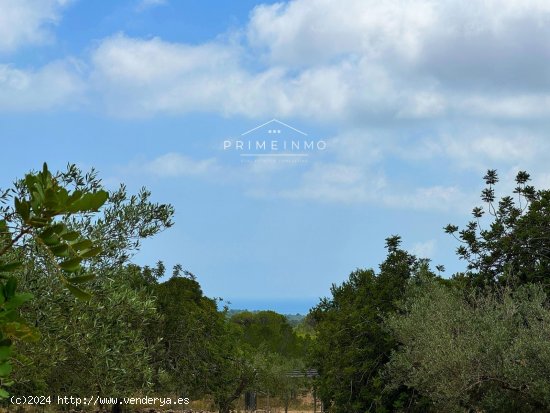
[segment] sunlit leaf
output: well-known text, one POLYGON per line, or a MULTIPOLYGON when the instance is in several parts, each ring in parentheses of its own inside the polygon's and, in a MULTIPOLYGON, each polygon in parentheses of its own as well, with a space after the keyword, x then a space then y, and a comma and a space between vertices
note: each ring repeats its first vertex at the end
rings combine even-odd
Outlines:
POLYGON ((74 272, 78 270, 80 268, 80 264, 83 258, 77 257, 76 258, 72 258, 64 261, 59 264, 60 268, 61 268, 66 271, 70 272, 74 272))
POLYGON ((66 285, 70 292, 77 298, 81 300, 86 301, 90 300, 91 296, 92 295, 86 292, 74 285, 70 283, 66 285))

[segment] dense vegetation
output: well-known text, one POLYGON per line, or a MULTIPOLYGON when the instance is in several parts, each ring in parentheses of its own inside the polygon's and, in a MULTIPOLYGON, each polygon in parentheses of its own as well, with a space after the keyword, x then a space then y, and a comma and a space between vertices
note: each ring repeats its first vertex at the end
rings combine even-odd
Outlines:
MULTIPOLYGON (((498 179, 496 171, 490 170, 484 178, 487 186, 480 195, 485 207, 473 208, 473 219, 461 231, 457 225, 449 225, 444 229, 460 242, 456 254, 467 262, 467 271, 445 280, 432 271, 427 260, 419 259, 400 249, 400 238, 396 236, 387 239, 388 255, 377 274, 374 270, 357 270, 340 286, 332 286, 332 297, 324 299, 310 312, 316 324, 317 338, 310 358, 321 374, 318 382, 326 407, 332 412, 519 412, 550 411, 550 309, 548 297, 550 274, 550 192, 529 186, 529 174, 518 172, 514 194, 496 201, 495 189, 498 179)), ((437 273, 444 271, 444 265, 437 265, 437 273)))
POLYGON ((228 413, 245 393, 266 395, 288 408, 291 398, 301 391, 314 388, 327 411, 338 413, 381 412, 537 412, 550 410, 550 275, 550 192, 529 186, 529 174, 518 173, 514 195, 497 200, 494 189, 499 179, 495 171, 488 171, 482 197, 485 206, 473 208, 473 219, 461 230, 454 224, 444 228, 460 242, 457 253, 467 263, 467 270, 446 279, 438 275, 445 270, 441 264, 433 271, 428 260, 417 257, 402 249, 399 235, 386 238, 387 257, 377 269, 356 269, 342 285, 332 285, 330 297, 321 299, 305 318, 290 319, 272 311, 230 312, 219 301, 205 296, 196 277, 177 264, 169 277, 162 261, 141 268, 130 261, 143 240, 171 227, 174 210, 170 205, 152 203, 147 189, 130 196, 123 185, 117 191, 105 192, 94 170, 84 175, 75 165, 53 175, 44 164, 42 171, 30 173, 0 196, 0 398, 15 394, 95 395, 106 396, 175 395, 210 401, 220 413, 228 413), (313 380, 295 376, 312 367, 320 374, 313 380))
POLYGON ((245 391, 261 390, 287 401, 291 390, 304 384, 287 378, 287 372, 302 367, 308 341, 295 334, 292 327, 283 316, 270 312, 227 317, 227 308, 219 309, 219 302, 204 296, 196 277, 177 264, 168 279, 164 264, 160 261, 151 267, 133 265, 130 260, 145 238, 151 237, 172 225, 173 208, 169 205, 151 203, 149 191, 143 189, 136 195, 128 195, 124 186, 110 193, 104 190, 94 170, 85 175, 72 164, 66 171, 52 174, 45 164, 42 171, 30 173, 13 187, 1 193, 0 240, 0 397, 23 394, 118 397, 152 394, 210 400, 222 412, 228 412, 245 391))

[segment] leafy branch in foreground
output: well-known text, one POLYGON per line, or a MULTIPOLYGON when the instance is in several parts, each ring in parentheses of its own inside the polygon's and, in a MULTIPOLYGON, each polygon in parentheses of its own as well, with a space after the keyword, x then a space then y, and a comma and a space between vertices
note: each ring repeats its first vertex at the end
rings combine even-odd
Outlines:
POLYGON ((32 245, 42 250, 55 269, 62 283, 73 295, 82 300, 90 299, 90 294, 81 289, 79 285, 94 278, 94 275, 85 271, 81 264, 85 260, 96 256, 101 253, 101 248, 94 245, 92 241, 83 237, 80 233, 67 227, 63 220, 75 214, 87 214, 95 212, 107 201, 108 193, 102 190, 84 191, 77 189, 70 191, 64 186, 59 176, 53 176, 45 163, 41 172, 27 174, 24 179, 16 184, 17 190, 7 191, 2 194, 0 201, 5 204, 13 197, 13 207, 5 206, 0 209, 0 398, 9 396, 5 388, 12 384, 8 379, 12 369, 10 361, 13 339, 31 340, 37 338, 37 332, 20 317, 18 309, 26 302, 32 299, 32 294, 24 293, 17 293, 17 281, 12 273, 24 264, 21 259, 25 249, 32 245))

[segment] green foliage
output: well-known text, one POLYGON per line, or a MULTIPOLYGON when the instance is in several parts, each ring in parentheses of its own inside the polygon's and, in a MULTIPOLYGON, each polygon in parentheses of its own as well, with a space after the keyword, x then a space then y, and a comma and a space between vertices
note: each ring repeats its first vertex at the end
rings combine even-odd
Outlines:
POLYGON ((216 301, 204 296, 199 284, 196 280, 190 278, 177 276, 159 284, 155 289, 159 312, 162 318, 159 327, 159 333, 162 338, 161 349, 158 354, 159 368, 163 373, 162 387, 166 390, 199 396, 211 393, 215 386, 211 381, 212 372, 216 369, 220 361, 219 349, 226 345, 221 341, 226 339, 225 330, 225 318, 223 313, 218 312, 216 301))
MULTIPOLYGON (((129 195, 125 186, 121 185, 118 190, 111 192, 100 216, 93 217, 85 216, 73 217, 66 222, 70 227, 79 231, 95 241, 102 249, 101 259, 93 262, 94 267, 107 268, 115 268, 128 263, 133 254, 140 249, 142 240, 152 237, 173 225, 172 218, 174 214, 174 208, 168 204, 160 204, 151 202, 151 192, 143 188, 136 195, 129 195)), ((84 189, 90 189, 98 186, 99 182, 94 173, 82 177, 79 169, 74 169, 66 176, 67 181, 81 184, 84 189)))
MULTIPOLYGON (((15 191, 5 191, 0 199, 4 205, 13 196, 13 207, 5 206, 0 209, 0 296, 0 348, 12 346, 11 339, 30 340, 37 338, 36 331, 19 316, 18 308, 31 299, 33 295, 16 293, 17 279, 8 275, 21 267, 21 261, 11 259, 15 256, 24 256, 26 248, 33 244, 47 255, 47 263, 51 264, 62 283, 77 297, 86 300, 91 296, 76 285, 86 279, 91 278, 91 274, 83 275, 82 261, 95 256, 102 252, 100 248, 94 247, 91 241, 82 237, 79 232, 71 231, 57 218, 67 218, 74 214, 88 214, 97 211, 107 199, 107 192, 101 190, 93 191, 68 190, 60 181, 59 176, 53 176, 44 163, 42 171, 27 174, 23 180, 17 183, 15 191), (76 278, 70 274, 76 274, 76 278)), ((10 360, 7 358, 0 363, 0 397, 7 397, 8 394, 4 387, 12 384, 7 378, 12 370, 10 360)))
POLYGON ((299 393, 311 388, 311 380, 305 376, 305 365, 303 358, 291 358, 275 353, 267 351, 257 351, 254 355, 254 363, 256 374, 256 381, 253 387, 258 393, 268 394, 271 397, 277 397, 284 403, 285 409, 288 409, 292 397, 299 393), (303 372, 303 376, 290 377, 292 372, 303 372))
POLYGON ((325 405, 331 407, 331 412, 350 413, 369 411, 393 411, 407 400, 414 396, 406 389, 398 388, 388 393, 383 392, 384 386, 383 368, 396 344, 393 338, 383 325, 383 317, 396 309, 395 302, 403 297, 409 279, 423 263, 399 248, 400 238, 395 236, 387 239, 388 256, 382 264, 378 275, 372 270, 356 270, 350 275, 348 280, 339 286, 334 285, 331 289, 332 298, 323 300, 309 313, 318 332, 312 354, 312 363, 318 370, 320 375, 318 382, 319 393, 325 405))
POLYGON ((255 372, 247 381, 247 389, 268 394, 272 397, 279 397, 288 406, 292 394, 309 388, 311 383, 305 378, 296 377, 290 378, 289 374, 294 371, 302 371, 306 368, 304 362, 312 339, 308 336, 299 336, 285 316, 272 311, 242 311, 233 315, 230 319, 230 324, 236 334, 238 347, 244 352, 246 359, 241 360, 241 365, 246 365, 255 372))
MULTIPOLYGON (((101 189, 101 182, 94 171, 84 174, 72 164, 66 171, 52 175, 46 168, 16 183, 14 189, 0 194, 1 207, 0 234, 0 372, 3 386, 11 385, 18 394, 94 394, 111 396, 154 392, 212 397, 221 412, 227 412, 245 390, 261 388, 286 398, 299 380, 288 380, 287 371, 304 368, 301 362, 307 340, 298 337, 284 317, 272 312, 257 314, 250 325, 227 321, 226 310, 218 311, 216 301, 204 296, 195 276, 178 265, 171 279, 161 283, 157 281, 166 273, 162 261, 153 268, 127 264, 131 255, 138 250, 143 239, 154 235, 172 225, 173 208, 169 205, 150 203, 150 193, 144 189, 137 195, 129 196, 124 186, 109 194, 101 189), (94 290, 93 297, 81 288, 86 283, 94 290), (17 284, 30 293, 17 293, 17 284), (15 357, 19 367, 13 372, 12 361, 15 357), (19 339, 16 352, 11 339, 19 339), (85 306, 73 297, 87 301, 85 306), (7 204, 13 198, 13 207, 7 204)), ((0 396, 5 398, 9 394, 0 387, 0 396)))
POLYGON ((457 249, 458 256, 468 262, 469 275, 474 285, 481 286, 504 284, 515 286, 532 282, 539 282, 549 285, 550 263, 550 191, 537 189, 527 184, 531 178, 526 172, 520 171, 516 177, 515 199, 511 196, 505 196, 496 203, 495 186, 498 182, 498 176, 496 170, 489 170, 484 178, 487 185, 480 196, 486 207, 475 207, 472 212, 473 218, 462 231, 455 225, 448 225, 444 230, 455 237, 462 243, 457 249))
MULTIPOLYGON (((340 285, 332 285, 330 298, 323 298, 305 319, 289 319, 272 311, 240 312, 229 316, 227 308, 218 311, 218 302, 205 296, 195 276, 176 264, 168 281, 159 282, 167 271, 163 263, 141 267, 128 262, 144 240, 172 225, 173 207, 151 202, 151 193, 143 188, 137 195, 128 195, 124 186, 111 193, 104 192, 94 170, 86 174, 70 164, 67 171, 53 175, 46 167, 18 182, 13 189, 0 193, 0 399, 8 396, 7 388, 22 393, 91 394, 109 395, 159 393, 211 398, 221 413, 228 413, 245 391, 261 391, 288 403, 292 394, 308 387, 311 382, 301 377, 289 377, 289 372, 315 367, 320 375, 315 381, 317 393, 332 413, 457 411, 528 412, 550 411, 550 329, 550 310, 547 296, 550 265, 550 191, 538 191, 528 185, 529 175, 521 171, 517 176, 516 200, 506 196, 496 203, 497 172, 489 170, 481 197, 487 208, 473 208, 474 219, 463 230, 451 224, 445 229, 462 241, 457 254, 468 262, 468 272, 445 281, 431 272, 427 260, 420 260, 401 249, 399 235, 386 239, 388 254, 378 271, 357 269, 340 285), (95 292, 91 295, 83 289, 84 285, 95 292)), ((444 265, 437 265, 438 273, 446 271, 444 265)))
MULTIPOLYGON (((139 196, 128 196, 122 187, 109 195, 100 214, 81 213, 64 215, 53 226, 53 230, 42 230, 40 239, 30 238, 21 252, 25 265, 15 273, 23 287, 36 296, 24 309, 25 318, 32 320, 41 337, 40 342, 19 344, 21 366, 15 373, 14 390, 26 394, 52 392, 69 395, 94 393, 111 395, 150 391, 157 380, 158 367, 155 363, 162 338, 157 332, 162 316, 158 313, 154 287, 163 272, 161 263, 153 269, 124 264, 143 238, 154 235, 171 224, 172 207, 168 205, 159 206, 149 201, 150 192, 142 190, 139 196), (64 294, 55 278, 61 274, 66 281, 65 285, 76 297, 89 300, 86 306, 79 305, 71 296, 64 294), (94 288, 93 298, 79 288, 85 282, 94 288), (63 260, 53 261, 49 249, 54 249, 54 253, 63 255, 63 260), (79 270, 84 259, 87 263, 87 271, 79 270)), ((82 193, 100 193, 101 183, 94 171, 84 174, 72 164, 67 171, 56 175, 64 185, 82 193)), ((18 186, 19 193, 25 194, 25 186, 18 186)), ((79 209, 86 203, 80 202, 79 209)))
POLYGON ((231 317, 230 321, 238 326, 242 339, 243 344, 251 347, 255 349, 262 347, 264 351, 274 353, 291 358, 301 358, 305 356, 309 342, 307 338, 298 336, 288 321, 286 317, 273 311, 265 311, 251 312, 246 311, 235 314, 231 317))
POLYGON ((387 373, 391 380, 390 388, 395 389, 405 385, 413 388, 433 401, 432 411, 460 412, 467 411, 510 412, 529 412, 548 411, 550 407, 550 345, 550 311, 545 293, 539 285, 524 285, 514 292, 509 289, 491 293, 464 295, 460 289, 447 287, 433 279, 423 281, 412 287, 409 297, 400 305, 400 313, 388 315, 387 323, 401 345, 394 353, 387 367, 387 373))
POLYGON ((162 317, 159 330, 162 337, 161 350, 157 353, 159 364, 159 387, 168 391, 192 394, 196 397, 211 395, 220 412, 228 412, 245 390, 259 390, 286 398, 290 387, 294 388, 298 384, 298 380, 289 380, 287 374, 294 369, 303 367, 294 357, 300 353, 303 358, 303 340, 296 336, 284 316, 271 312, 260 312, 256 313, 242 312, 227 320, 225 312, 217 311, 217 302, 204 296, 200 286, 193 275, 180 268, 175 268, 176 275, 155 287, 159 311, 162 317))
POLYGON ((234 406, 234 402, 242 395, 245 390, 253 388, 257 384, 258 374, 256 361, 254 358, 257 354, 246 348, 242 348, 239 344, 237 333, 226 323, 226 330, 223 336, 224 341, 217 346, 214 354, 218 361, 212 371, 212 375, 210 379, 211 393, 218 408, 220 413, 230 413, 234 406))
POLYGON ((159 347, 155 337, 150 339, 149 332, 155 330, 160 322, 156 308, 155 297, 144 287, 134 287, 131 283, 138 275, 139 269, 134 266, 123 267, 109 273, 104 273, 92 281, 93 295, 84 307, 67 294, 61 294, 60 287, 55 285, 50 277, 43 277, 36 281, 36 273, 41 270, 29 265, 25 271, 20 273, 24 285, 32 291, 50 289, 58 298, 52 302, 47 296, 35 294, 36 298, 25 309, 26 316, 34 322, 41 335, 40 342, 20 343, 19 350, 25 357, 14 376, 15 382, 14 389, 18 394, 43 393, 66 395, 85 394, 97 394, 111 396, 137 391, 146 392, 152 389, 154 380, 153 357, 159 347))
POLYGON ((315 323, 310 313, 306 316, 301 318, 300 321, 295 322, 294 328, 294 332, 295 332, 297 336, 305 339, 311 343, 315 338, 316 336, 315 323))

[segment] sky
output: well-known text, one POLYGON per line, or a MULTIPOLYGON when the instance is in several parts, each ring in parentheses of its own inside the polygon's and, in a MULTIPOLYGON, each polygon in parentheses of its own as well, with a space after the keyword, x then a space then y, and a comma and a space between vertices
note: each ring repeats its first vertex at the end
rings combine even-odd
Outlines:
POLYGON ((543 0, 387 0, 293 0, 288 2, 153 0, 89 1, 82 0, 0 0, 0 188, 9 187, 14 180, 47 161, 51 169, 63 169, 70 161, 85 170, 95 167, 107 188, 114 189, 124 182, 132 193, 147 186, 154 200, 175 206, 175 226, 145 243, 133 261, 144 266, 163 260, 168 267, 178 263, 196 275, 207 296, 224 298, 233 308, 272 309, 285 313, 304 313, 357 268, 376 268, 385 257, 384 238, 399 233, 407 250, 446 266, 446 277, 465 268, 455 255, 456 241, 441 230, 448 223, 463 225, 469 220, 471 208, 478 205, 486 169, 497 169, 501 178, 497 193, 510 194, 518 170, 527 170, 538 188, 550 187, 550 117, 550 2, 543 0))

